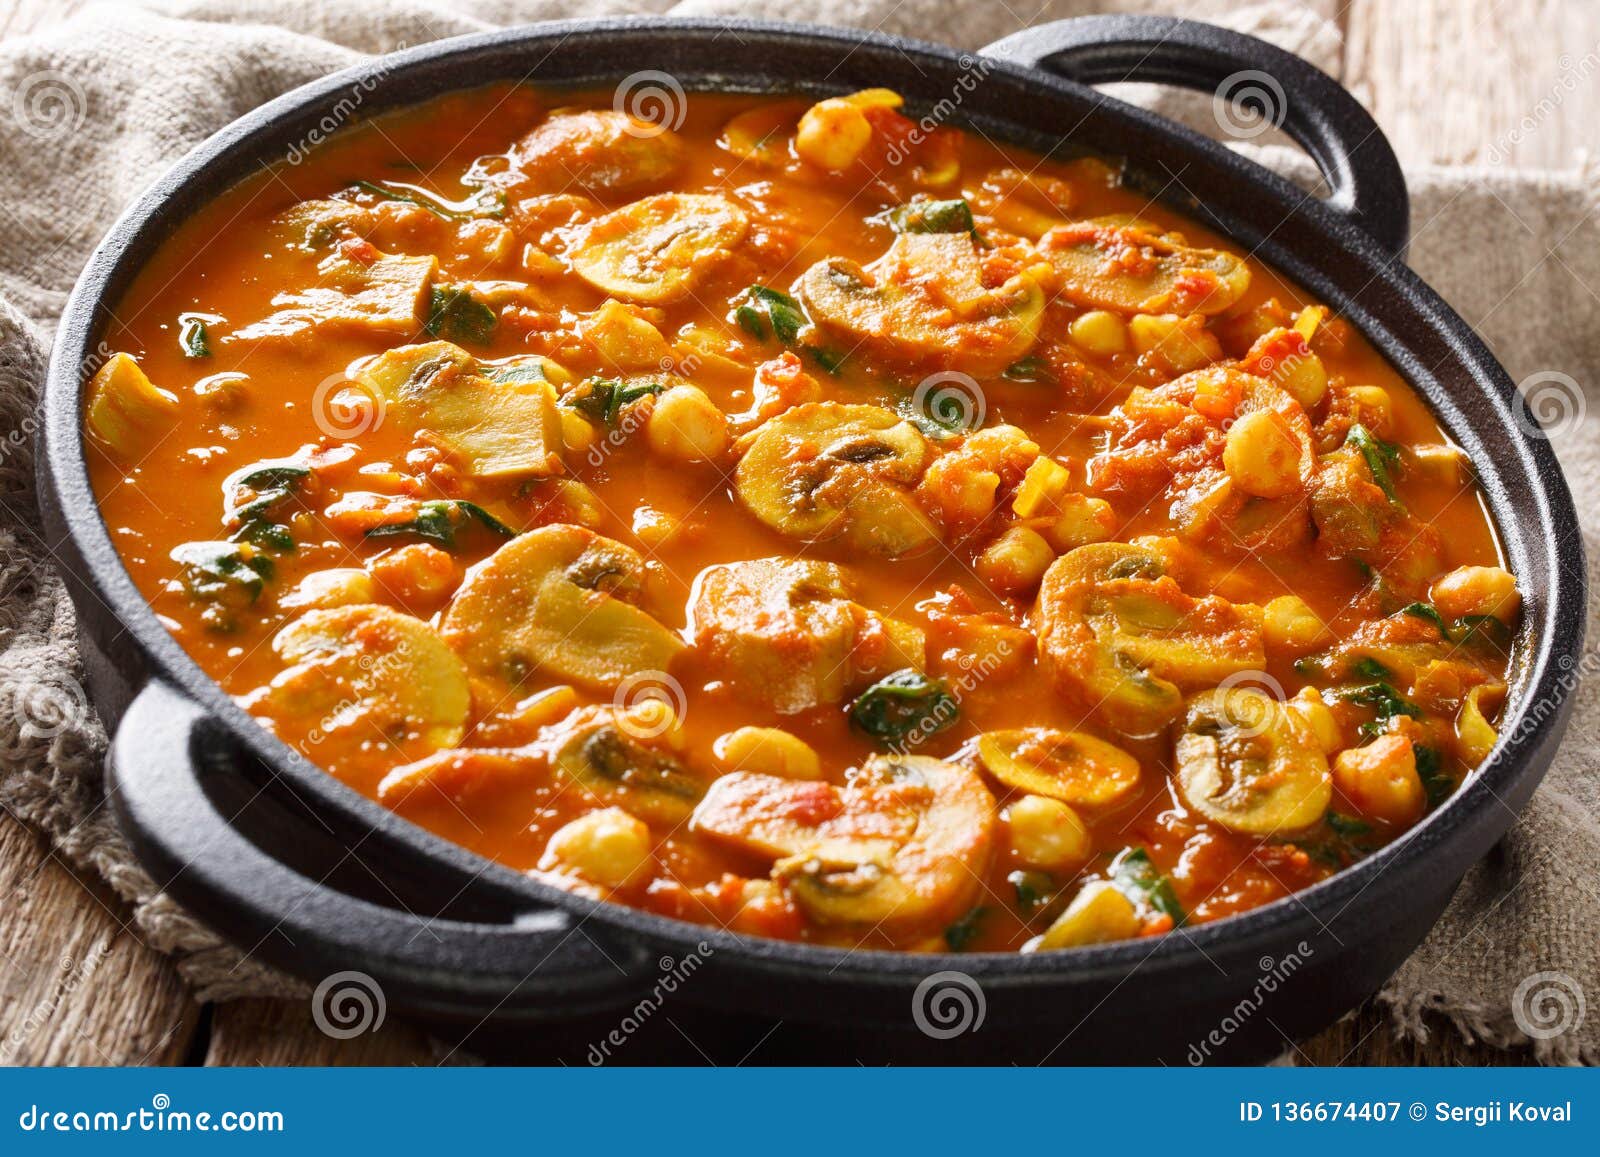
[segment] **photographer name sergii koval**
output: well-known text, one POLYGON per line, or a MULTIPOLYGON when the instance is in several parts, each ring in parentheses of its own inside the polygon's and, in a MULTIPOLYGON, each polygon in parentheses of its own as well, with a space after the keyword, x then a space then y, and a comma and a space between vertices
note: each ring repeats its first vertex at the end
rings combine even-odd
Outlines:
POLYGON ((1434 1105, 1434 1119, 1441 1122, 1468 1123, 1479 1126, 1502 1122, 1526 1122, 1567 1123, 1572 1121, 1572 1102, 1567 1101, 1560 1104, 1544 1105, 1518 1101, 1496 1102, 1479 1105, 1455 1105, 1441 1101, 1434 1105))

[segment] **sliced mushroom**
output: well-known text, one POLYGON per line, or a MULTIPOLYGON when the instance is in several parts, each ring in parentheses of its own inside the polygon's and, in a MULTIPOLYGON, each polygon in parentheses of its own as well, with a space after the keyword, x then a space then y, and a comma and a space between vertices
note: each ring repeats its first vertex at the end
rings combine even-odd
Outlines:
POLYGON ((508 543, 470 571, 444 614, 441 633, 473 672, 516 683, 535 670, 590 688, 611 689, 632 673, 665 670, 685 646, 680 638, 640 607, 647 570, 644 560, 631 548, 579 526, 556 524, 536 529, 508 543))
POLYGON ((959 233, 902 233, 882 258, 866 268, 842 258, 829 258, 814 265, 800 278, 799 295, 815 325, 866 349, 869 354, 889 361, 949 365, 979 376, 997 374, 1024 355, 1037 339, 1045 304, 1045 293, 1033 278, 1019 273, 997 288, 985 287, 982 266, 971 235, 959 233))
POLYGON ((913 424, 880 407, 826 402, 800 405, 768 420, 751 435, 735 474, 735 489, 746 507, 763 523, 786 536, 809 541, 841 540, 851 548, 896 558, 937 541, 937 531, 910 494, 930 456, 928 442, 913 424))
POLYGON ((690 821, 693 831, 709 835, 742 853, 772 862, 798 854, 823 855, 834 861, 885 862, 914 835, 918 824, 917 810, 891 799, 875 799, 821 780, 798 781, 789 777, 753 772, 733 772, 714 780, 690 821))
POLYGON ((1084 732, 1037 727, 985 733, 978 741, 977 750, 984 768, 996 779, 1011 788, 1051 798, 1079 807, 1100 808, 1126 801, 1137 788, 1142 770, 1138 759, 1122 749, 1084 732))
POLYGON ((1234 304, 1249 287, 1251 276, 1247 264, 1238 256, 1220 251, 1185 247, 1140 228, 1138 223, 1127 224, 1111 221, 1085 221, 1051 230, 1040 239, 1037 250, 1057 269, 1060 293, 1069 300, 1085 307, 1144 313, 1217 314, 1234 304))
POLYGON ((554 768, 604 805, 618 807, 649 822, 675 826, 688 818, 705 791, 705 783, 686 769, 676 755, 647 730, 630 723, 624 713, 605 707, 582 709, 555 730, 558 737, 552 744, 554 768))
POLYGON ((924 638, 920 628, 882 616, 852 601, 843 570, 826 562, 772 558, 715 566, 700 574, 690 612, 695 650, 713 674, 748 696, 765 702, 782 715, 840 702, 850 692, 891 670, 924 665, 924 638))
POLYGON ((415 758, 435 749, 452 746, 462 739, 471 699, 466 672, 460 660, 425 622, 382 605, 356 605, 309 611, 279 631, 271 646, 288 666, 266 686, 244 698, 245 709, 271 719, 279 735, 315 759, 355 753, 375 743, 394 746, 404 758, 415 758))
POLYGON ((760 857, 777 859, 772 874, 811 917, 823 923, 869 925, 897 933, 940 926, 967 908, 991 852, 996 803, 978 775, 969 769, 934 758, 875 756, 851 775, 845 787, 736 772, 717 781, 691 820, 696 830, 760 857))
POLYGON ((1152 550, 1124 543, 1099 543, 1080 547, 1056 560, 1044 577, 1038 601, 1040 654, 1057 690, 1126 735, 1150 735, 1170 723, 1182 709, 1181 685, 1214 684, 1236 672, 1261 669, 1265 661, 1260 607, 1231 603, 1217 596, 1190 598, 1164 570, 1163 558, 1152 550))
POLYGON ((363 368, 356 379, 423 438, 444 450, 466 474, 481 478, 547 477, 561 472, 561 422, 555 387, 570 378, 556 363, 534 355, 503 363, 481 363, 452 342, 439 341, 390 349, 363 368))
POLYGON ((1190 806, 1210 820, 1233 831, 1260 837, 1303 829, 1321 820, 1331 801, 1332 783, 1328 762, 1313 733, 1297 713, 1258 689, 1234 686, 1204 693, 1191 700, 1175 752, 1178 785, 1190 806))
POLYGON ((547 192, 559 192, 575 184, 591 192, 624 193, 659 185, 680 168, 687 152, 681 139, 669 129, 613 109, 596 109, 555 113, 524 136, 512 151, 517 167, 527 174, 532 185, 547 192))
POLYGON ((785 101, 777 103, 762 104, 738 114, 727 122, 719 139, 719 145, 741 159, 766 164, 780 165, 789 159, 789 142, 798 121, 809 105, 802 101, 785 101))
POLYGON ((592 286, 616 298, 651 305, 669 304, 689 295, 710 270, 744 237, 750 223, 747 214, 737 205, 720 195, 664 193, 633 203, 588 224, 569 257, 573 270, 592 286))
POLYGON ((336 254, 319 263, 317 284, 302 291, 278 293, 271 301, 275 311, 265 319, 229 333, 222 340, 228 343, 259 343, 285 340, 302 343, 315 338, 352 334, 395 340, 414 334, 438 266, 437 257, 382 255, 367 264, 336 254))

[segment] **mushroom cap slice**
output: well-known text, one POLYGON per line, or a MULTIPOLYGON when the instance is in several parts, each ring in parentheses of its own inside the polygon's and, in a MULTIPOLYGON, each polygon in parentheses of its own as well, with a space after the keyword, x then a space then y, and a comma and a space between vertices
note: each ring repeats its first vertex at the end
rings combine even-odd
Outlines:
POLYGON ((1058 691, 1126 735, 1151 735, 1173 721, 1183 709, 1182 685, 1214 685, 1231 674, 1263 668, 1265 657, 1259 606, 1231 603, 1217 596, 1190 598, 1164 570, 1165 563, 1157 552, 1125 543, 1099 543, 1080 547, 1057 559, 1045 574, 1037 606, 1040 656, 1058 691))
POLYGON ((625 193, 659 185, 679 170, 687 153, 681 138, 667 128, 611 108, 554 113, 526 134, 513 149, 514 160, 534 187, 551 193, 567 189, 574 183, 588 191, 602 193, 625 193))
POLYGON ((599 218, 584 229, 578 243, 568 255, 573 270, 594 288, 622 300, 652 305, 669 304, 688 296, 715 264, 719 263, 746 234, 750 221, 744 210, 727 198, 714 194, 664 193, 640 200, 599 218))
POLYGON ((995 819, 995 800, 975 771, 928 756, 874 756, 852 778, 851 787, 882 801, 876 806, 909 806, 918 812, 915 832, 886 860, 832 855, 825 849, 796 853, 774 865, 774 877, 785 883, 796 902, 813 918, 823 923, 868 924, 895 930, 942 926, 968 907, 991 852, 995 819))
POLYGON ((630 726, 625 716, 607 707, 582 709, 558 728, 552 761, 558 772, 585 790, 604 806, 614 806, 649 822, 674 826, 686 820, 705 791, 705 784, 686 769, 674 754, 630 726))
POLYGON ((1120 748, 1085 732, 1036 727, 986 733, 978 739, 977 750, 984 768, 1001 783, 1018 790, 1059 800, 1075 807, 1101 808, 1123 802, 1138 788, 1142 768, 1137 758, 1120 748))
POLYGON ((958 233, 906 233, 898 236, 884 256, 865 269, 843 258, 828 258, 811 266, 799 281, 799 295, 812 321, 822 329, 864 348, 870 355, 893 362, 947 366, 981 376, 997 374, 1025 354, 1037 339, 1046 301, 1042 287, 1025 273, 1014 276, 995 289, 984 286, 982 266, 970 235, 958 233))
POLYGON ((882 407, 825 402, 802 404, 772 418, 750 435, 735 473, 735 490, 747 509, 766 525, 789 537, 809 541, 841 539, 852 548, 895 558, 936 542, 938 533, 911 494, 931 454, 927 440, 914 425, 882 407))
POLYGON ((272 720, 279 735, 319 759, 337 758, 377 743, 395 748, 405 760, 460 742, 471 703, 467 674, 460 660, 427 623, 383 605, 361 604, 306 612, 279 631, 271 645, 288 666, 266 686, 246 697, 246 709, 272 720))
POLYGON ((916 626, 879 615, 851 600, 843 571, 834 564, 812 560, 771 558, 720 565, 701 572, 690 611, 695 650, 713 673, 749 697, 763 701, 782 714, 793 714, 840 701, 854 688, 889 671, 924 663, 924 636, 916 626))
POLYGON ((1088 308, 1135 312, 1157 312, 1217 314, 1233 305, 1249 287, 1251 278, 1247 262, 1232 253, 1182 246, 1135 223, 1102 220, 1080 222, 1050 230, 1037 243, 1038 252, 1053 265, 1059 277, 1058 290, 1067 300, 1088 308))
POLYGON ((1332 799, 1332 778, 1326 758, 1309 727, 1283 703, 1252 687, 1231 687, 1206 692, 1191 699, 1175 749, 1178 786, 1189 805, 1210 820, 1233 831, 1261 837, 1304 829, 1321 820, 1332 799))
POLYGON ((647 569, 644 559, 628 546, 573 524, 554 524, 533 530, 507 543, 471 570, 445 612, 440 633, 474 673, 515 683, 534 670, 592 689, 611 689, 631 674, 666 670, 686 644, 640 606, 647 569))
POLYGON ((875 756, 851 774, 845 787, 738 771, 715 781, 691 821, 695 830, 754 856, 775 860, 773 875, 809 915, 823 923, 880 926, 895 934, 939 928, 967 907, 991 853, 996 801, 976 772, 956 764, 924 756, 875 756))
POLYGON ((390 349, 359 370, 357 380, 423 438, 445 450, 464 473, 481 478, 545 477, 561 472, 561 426, 555 386, 569 377, 556 363, 532 355, 513 364, 485 365, 451 342, 438 341, 390 349))

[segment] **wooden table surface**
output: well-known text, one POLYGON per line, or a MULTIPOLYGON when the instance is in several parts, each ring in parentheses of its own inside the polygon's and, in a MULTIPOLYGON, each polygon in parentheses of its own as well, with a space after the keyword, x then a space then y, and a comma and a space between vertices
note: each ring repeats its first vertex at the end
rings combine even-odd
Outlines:
MULTIPOLYGON (((434 1053, 420 1031, 391 1018, 378 1032, 346 1041, 331 1040, 312 1025, 309 1002, 253 1000, 201 1005, 168 959, 144 944, 121 903, 98 881, 86 879, 53 853, 43 839, 9 816, 0 817, 0 1058, 24 1064, 433 1064, 434 1053)), ((1488 160, 1488 150, 1560 89, 1559 107, 1516 143, 1505 162, 1520 167, 1567 167, 1579 147, 1600 143, 1600 69, 1586 66, 1600 50, 1600 4, 1590 0, 1307 0, 1308 6, 1337 21, 1346 39, 1340 78, 1368 105, 1406 163, 1470 163, 1488 160), (1576 74, 1576 87, 1561 83, 1576 74)), ((1396 1040, 1384 1014, 1369 1007, 1296 1048, 1303 1064, 1524 1064, 1523 1055, 1465 1046, 1447 1024, 1436 1025, 1430 1042, 1396 1040)), ((58 21, 80 3, 42 0, 0 0, 0 37, 18 36, 58 21)))

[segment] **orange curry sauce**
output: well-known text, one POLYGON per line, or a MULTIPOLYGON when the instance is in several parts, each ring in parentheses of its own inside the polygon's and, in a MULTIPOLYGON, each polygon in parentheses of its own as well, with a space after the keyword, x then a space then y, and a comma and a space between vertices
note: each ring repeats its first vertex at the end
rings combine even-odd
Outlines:
POLYGON ((572 888, 680 918, 813 942, 925 950, 1051 948, 1147 934, 1244 911, 1313 884, 1417 822, 1486 754, 1505 684, 1504 640, 1517 603, 1471 473, 1416 395, 1354 330, 1256 262, 1194 224, 1119 184, 1117 166, 1089 158, 1046 160, 952 128, 921 130, 880 90, 821 108, 748 96, 693 95, 674 133, 612 114, 611 95, 498 86, 361 125, 228 191, 174 233, 119 304, 88 415, 93 483, 115 542, 140 591, 192 657, 268 727, 347 784, 482 855, 572 888), (724 631, 694 601, 740 596, 723 564, 801 559, 799 577, 724 631), (576 730, 622 719, 596 775, 563 770, 576 730), (479 574, 516 534, 559 525, 517 570, 479 574), (368 376, 377 354, 443 339, 449 351, 368 376), (879 407, 879 426, 833 444, 843 405, 879 407), (531 617, 566 615, 552 640, 529 642, 531 617), (783 616, 810 598, 831 611, 797 627, 783 616), (980 735, 1055 728, 1007 740, 985 759, 980 735), (791 739, 725 737, 745 726, 782 729, 791 739), (573 646, 619 651, 592 663, 573 646))

